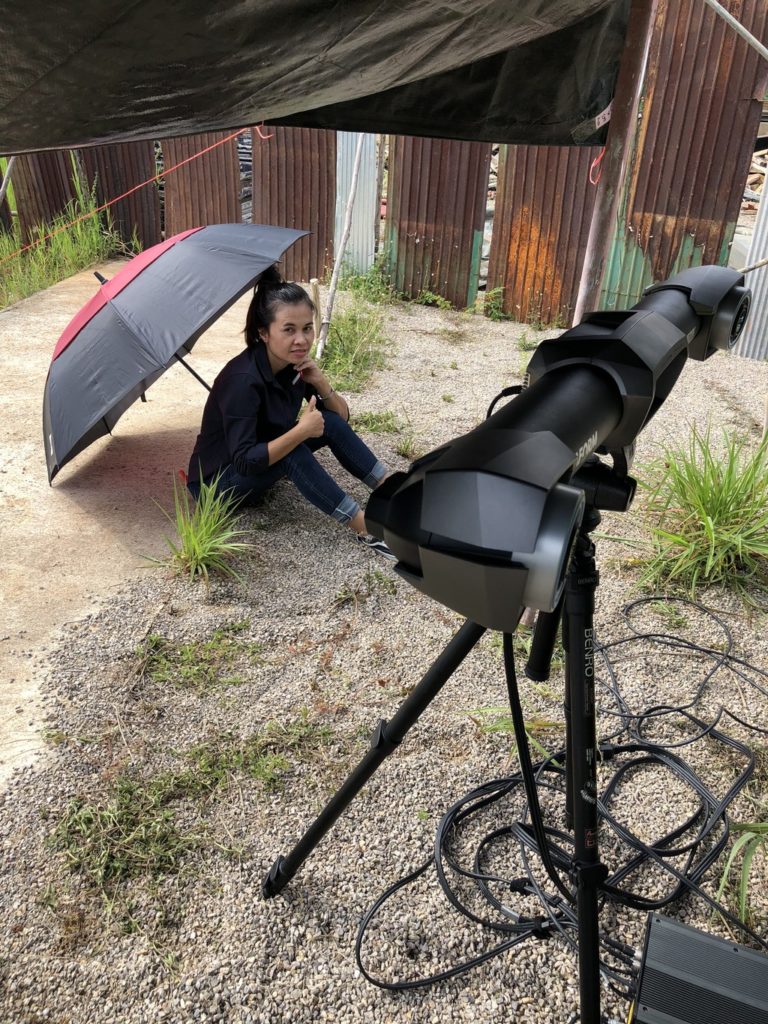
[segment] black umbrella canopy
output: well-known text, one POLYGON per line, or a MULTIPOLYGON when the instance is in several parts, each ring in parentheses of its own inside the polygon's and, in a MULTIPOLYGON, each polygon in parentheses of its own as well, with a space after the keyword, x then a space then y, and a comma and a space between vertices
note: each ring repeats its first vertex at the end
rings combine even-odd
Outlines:
POLYGON ((65 464, 97 439, 110 432, 121 415, 180 357, 187 355, 197 340, 292 244, 308 232, 262 225, 222 224, 183 233, 133 258, 73 319, 56 346, 45 387, 43 407, 43 431, 49 483, 65 464))
POLYGON ((593 122, 611 101, 628 18, 629 0, 338 0, 334 3, 311 0, 173 0, 162 5, 145 0, 117 7, 98 0, 7 0, 0 31, 0 154, 141 138, 159 138, 271 121, 284 124, 506 142, 566 145, 600 142, 604 131, 593 122))

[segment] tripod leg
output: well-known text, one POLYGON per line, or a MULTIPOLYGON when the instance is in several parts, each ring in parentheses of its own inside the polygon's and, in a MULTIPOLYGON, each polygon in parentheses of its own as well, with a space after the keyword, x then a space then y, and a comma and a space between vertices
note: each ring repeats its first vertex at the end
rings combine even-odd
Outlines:
POLYGON ((565 616, 568 637, 566 674, 569 689, 571 729, 569 752, 569 769, 572 780, 574 847, 577 894, 581 1024, 600 1024, 600 989, 598 888, 606 876, 606 870, 599 860, 596 761, 596 730, 593 629, 594 600, 598 577, 594 559, 594 548, 586 532, 581 532, 576 543, 576 549, 566 585, 565 616))
POLYGON ((568 624, 568 617, 566 612, 563 619, 562 637, 565 654, 564 695, 565 746, 566 750, 566 793, 565 812, 566 828, 572 831, 574 827, 573 814, 573 756, 572 743, 570 670, 573 662, 569 653, 568 624))
POLYGON ((263 895, 268 898, 279 893, 292 878, 315 847, 374 773, 381 763, 400 743, 409 729, 417 720, 484 633, 485 627, 466 621, 427 671, 419 683, 400 706, 390 722, 381 721, 374 732, 369 751, 344 782, 287 856, 278 857, 262 885, 263 895))

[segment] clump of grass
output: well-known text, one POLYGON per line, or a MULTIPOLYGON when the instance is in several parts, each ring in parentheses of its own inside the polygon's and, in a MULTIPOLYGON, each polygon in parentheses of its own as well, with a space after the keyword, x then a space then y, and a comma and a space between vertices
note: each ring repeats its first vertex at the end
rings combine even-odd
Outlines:
POLYGON ((381 311, 355 296, 352 302, 336 311, 330 326, 328 344, 323 356, 323 368, 334 382, 336 388, 343 391, 360 392, 376 370, 384 367, 387 341, 383 333, 384 318, 381 311))
POLYGON ((113 226, 108 210, 95 214, 98 204, 94 189, 88 191, 80 184, 79 177, 74 173, 73 180, 76 196, 51 223, 36 227, 30 240, 31 247, 19 253, 25 244, 17 227, 12 233, 0 232, 0 309, 58 282, 83 269, 125 252, 127 248, 113 226))
POLYGON ((374 433, 400 433, 402 427, 396 415, 388 410, 384 412, 361 412, 351 417, 351 424, 356 430, 374 433))
POLYGON ((241 623, 229 627, 216 630, 209 640, 191 642, 177 646, 158 634, 150 634, 137 651, 139 658, 138 674, 161 686, 172 685, 202 693, 211 690, 217 686, 237 685, 242 682, 242 678, 225 675, 225 671, 238 655, 246 655, 253 661, 260 661, 261 645, 254 643, 244 643, 232 635, 243 627, 241 623))
POLYGON ((712 450, 710 428, 701 434, 694 426, 687 448, 665 448, 662 460, 651 467, 652 480, 644 485, 649 492, 648 507, 653 553, 643 573, 643 583, 654 588, 677 584, 692 595, 701 584, 718 584, 735 590, 750 601, 749 588, 765 589, 768 582, 768 438, 764 438, 756 450, 750 453, 744 440, 734 440, 724 434, 724 453, 721 457, 712 450))
POLYGON ((188 573, 191 579, 201 577, 208 581, 210 571, 216 571, 243 581, 231 564, 236 556, 252 549, 253 545, 240 539, 248 534, 238 526, 239 500, 229 492, 218 493, 217 489, 218 477, 207 484, 202 481, 198 500, 193 502, 187 490, 174 478, 174 515, 160 508, 176 529, 177 540, 165 538, 171 553, 166 561, 179 572, 188 573))
POLYGON ((453 305, 450 300, 429 290, 422 290, 418 295, 415 301, 419 304, 435 307, 439 309, 448 310, 453 309, 453 305))
POLYGON ((360 273, 345 267, 342 270, 339 281, 339 289, 351 292, 358 297, 374 304, 390 304, 398 300, 398 295, 389 280, 382 262, 378 259, 367 272, 360 273))
POLYGON ((442 399, 445 403, 450 404, 456 400, 452 394, 443 394, 442 399))
MULTIPOLYGON (((544 758, 549 758, 552 754, 544 745, 542 740, 554 741, 559 744, 562 737, 563 723, 536 715, 525 717, 525 732, 531 746, 544 758)), ((469 716, 481 733, 510 735, 514 738, 514 724, 510 711, 502 706, 478 707, 469 716)), ((516 739, 513 739, 512 752, 517 749, 516 739)))
POLYGON ((739 918, 747 924, 750 916, 749 899, 749 883, 753 859, 759 851, 768 852, 768 821, 746 823, 730 822, 729 826, 732 832, 736 832, 738 836, 732 847, 725 865, 716 897, 720 901, 731 881, 731 872, 740 854, 741 863, 736 890, 739 918))
POLYGON ((407 433, 400 439, 395 447, 396 453, 405 459, 414 460, 424 454, 424 449, 411 433, 407 433))
POLYGON ((514 319, 512 315, 504 311, 504 287, 498 287, 490 290, 486 291, 483 306, 483 311, 485 316, 490 319, 497 322, 506 321, 514 319))

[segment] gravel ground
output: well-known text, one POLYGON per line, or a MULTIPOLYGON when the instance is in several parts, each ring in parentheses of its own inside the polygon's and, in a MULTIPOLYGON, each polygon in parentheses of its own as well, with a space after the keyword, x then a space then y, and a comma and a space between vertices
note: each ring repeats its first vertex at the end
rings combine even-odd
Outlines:
MULTIPOLYGON (((437 823, 450 805, 479 785, 515 771, 511 736, 483 728, 507 700, 498 638, 486 635, 277 899, 263 900, 260 882, 278 854, 287 852, 366 750, 373 726, 391 715, 462 622, 459 616, 406 586, 378 556, 359 549, 338 526, 298 502, 287 483, 245 518, 254 536, 254 554, 240 563, 243 582, 216 580, 207 588, 155 568, 84 620, 71 624, 43 660, 47 754, 41 763, 18 772, 0 802, 2 845, 0 902, 5 938, 0 958, 0 1019, 9 1022, 233 1022, 412 1022, 515 1020, 532 1024, 563 1024, 579 1004, 575 954, 562 939, 530 940, 455 980, 404 993, 385 992, 364 980, 354 960, 355 939, 360 918, 385 889, 431 856, 437 823), (151 822, 180 852, 156 877, 134 864, 132 876, 96 885, 70 865, 59 825, 72 801, 101 810, 173 775, 178 790, 160 817, 148 801, 139 824, 151 852, 151 822), (241 767, 256 734, 272 757, 257 778, 241 767), (162 674, 157 661, 194 644, 186 662, 162 674), (189 667, 211 662, 209 677, 192 679, 189 667)), ((601 578, 596 625, 604 645, 635 637, 606 651, 630 714, 654 705, 694 702, 697 717, 713 722, 723 705, 747 722, 768 730, 768 711, 758 672, 723 669, 705 680, 712 661, 694 651, 669 648, 634 634, 665 632, 722 650, 726 623, 737 654, 764 672, 768 667, 763 618, 717 590, 702 596, 719 617, 682 603, 637 605, 637 549, 622 540, 597 540, 601 578)), ((500 387, 518 381, 526 360, 522 347, 538 337, 531 328, 421 307, 391 306, 386 328, 394 343, 388 366, 352 403, 353 411, 393 411, 403 423, 403 433, 366 436, 374 449, 395 469, 407 468, 396 447, 407 433, 425 451, 475 426, 500 387)), ((368 971, 389 983, 443 970, 492 948, 501 936, 458 915, 429 872, 386 904, 364 943, 368 971)), ((768 379, 767 366, 720 355, 703 364, 690 363, 670 399, 639 440, 639 464, 658 453, 658 444, 685 441, 692 420, 759 438, 768 379)), ((685 819, 694 806, 691 789, 671 772, 651 766, 629 773, 611 805, 615 818, 643 840, 657 838, 685 819)), ((684 747, 683 756, 718 798, 731 786, 745 759, 711 736, 684 747)), ((561 667, 546 686, 521 685, 526 716, 552 722, 536 735, 552 751, 561 745, 561 667)), ((516 791, 471 821, 453 847, 468 867, 478 841, 495 827, 520 818, 523 800, 516 791)), ((645 913, 606 905, 600 920, 606 934, 638 947, 645 927, 645 913)), ((768 869, 762 852, 754 859, 751 903, 755 930, 768 932, 768 869)), ((686 896, 664 912, 719 934, 729 933, 700 899, 686 896)), ((604 659, 598 673, 600 735, 614 733, 618 712, 604 659)), ((631 540, 643 535, 639 501, 626 516, 606 516, 600 531, 631 540)), ((648 738, 677 744, 693 731, 680 715, 649 721, 648 738)), ((502 842, 488 854, 492 870, 511 878, 523 873, 517 846, 502 842)), ((651 868, 632 877, 634 891, 655 897, 671 889, 670 878, 651 868)), ((627 856, 617 837, 601 828, 602 856, 613 868, 627 856)), ((725 733, 758 749, 763 738, 732 719, 723 719, 725 733)), ((562 796, 548 789, 541 796, 548 823, 563 824, 562 796)), ((761 794, 753 788, 738 797, 733 817, 751 819, 761 794)), ((615 1019, 626 1018, 626 1002, 604 989, 604 1010, 615 1019)), ((457 885, 475 911, 492 917, 465 883, 457 885)), ((714 867, 703 885, 714 893, 721 869, 714 867)), ((538 914, 529 896, 519 908, 538 914)), ((600 766, 604 782, 617 763, 600 766)))

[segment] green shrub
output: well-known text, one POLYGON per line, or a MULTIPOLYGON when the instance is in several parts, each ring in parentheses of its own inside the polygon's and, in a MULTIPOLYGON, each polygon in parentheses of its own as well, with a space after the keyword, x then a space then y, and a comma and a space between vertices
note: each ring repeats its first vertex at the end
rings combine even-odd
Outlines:
POLYGON ((643 582, 654 587, 679 584, 692 594, 702 584, 719 584, 736 590, 746 597, 748 586, 764 589, 768 575, 768 439, 764 439, 753 453, 746 451, 746 442, 724 437, 724 453, 721 457, 712 450, 709 428, 702 434, 694 427, 687 448, 666 448, 662 459, 651 467, 651 481, 642 485, 649 491, 648 514, 654 552, 643 574, 643 582))
POLYGON ((439 309, 448 310, 453 309, 453 305, 450 300, 431 291, 427 290, 423 290, 418 295, 415 301, 420 304, 435 307, 439 309))

